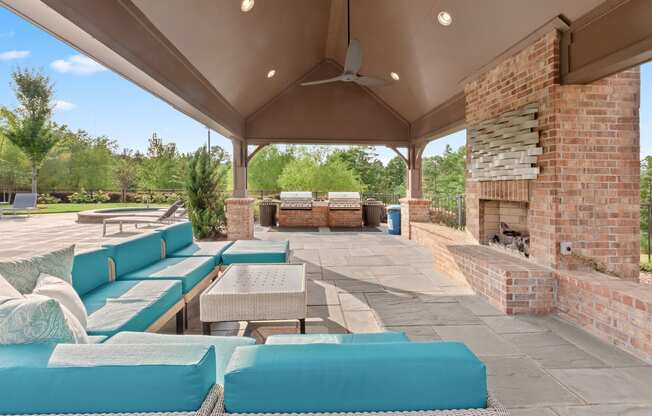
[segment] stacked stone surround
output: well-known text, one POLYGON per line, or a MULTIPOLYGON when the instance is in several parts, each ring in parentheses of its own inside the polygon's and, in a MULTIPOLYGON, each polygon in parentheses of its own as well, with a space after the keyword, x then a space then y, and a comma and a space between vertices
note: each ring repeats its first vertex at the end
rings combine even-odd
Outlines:
POLYGON ((426 223, 430 222, 430 211, 431 201, 424 199, 404 198, 399 200, 401 209, 401 236, 407 239, 411 239, 411 229, 410 224, 414 222, 426 223))
MULTIPOLYGON (((607 271, 623 278, 634 280, 639 276, 639 131, 638 118, 640 74, 638 69, 629 70, 587 85, 559 85, 559 34, 552 31, 527 48, 465 86, 467 126, 471 127, 501 114, 534 104, 538 107, 540 143, 544 153, 538 157, 539 176, 529 184, 528 227, 531 239, 530 251, 533 261, 556 270, 587 270, 594 261, 607 271), (571 242, 575 256, 562 256, 558 248, 561 241, 571 242)), ((481 208, 480 200, 487 192, 498 191, 466 178, 467 228, 477 240, 480 235, 481 208)))
POLYGON ((284 210, 282 209, 278 211, 278 222, 281 227, 328 227, 328 203, 324 201, 315 201, 313 204, 312 209, 306 210, 284 210))
POLYGON ((254 239, 254 208, 255 198, 228 198, 226 201, 227 237, 230 240, 236 240, 240 239, 245 240, 254 239))
POLYGON ((478 244, 464 232, 434 224, 412 223, 411 228, 412 239, 432 250, 435 271, 466 282, 473 288, 476 293, 508 315, 524 314, 547 314, 553 311, 556 288, 556 282, 553 270, 526 260, 501 252, 494 248, 478 244))

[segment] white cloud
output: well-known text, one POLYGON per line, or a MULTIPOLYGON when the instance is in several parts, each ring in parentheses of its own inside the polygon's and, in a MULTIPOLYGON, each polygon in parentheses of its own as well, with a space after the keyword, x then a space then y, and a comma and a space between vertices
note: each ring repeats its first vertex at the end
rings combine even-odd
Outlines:
POLYGON ((73 109, 77 107, 75 104, 62 100, 57 100, 55 101, 54 110, 57 111, 68 111, 73 109))
POLYGON ((19 59, 27 57, 30 55, 30 51, 24 51, 12 50, 10 51, 0 52, 0 61, 6 61, 19 59))
POLYGON ((85 56, 81 55, 74 55, 66 59, 61 59, 53 61, 50 65, 52 69, 62 73, 69 73, 77 75, 88 75, 108 70, 104 66, 85 56))

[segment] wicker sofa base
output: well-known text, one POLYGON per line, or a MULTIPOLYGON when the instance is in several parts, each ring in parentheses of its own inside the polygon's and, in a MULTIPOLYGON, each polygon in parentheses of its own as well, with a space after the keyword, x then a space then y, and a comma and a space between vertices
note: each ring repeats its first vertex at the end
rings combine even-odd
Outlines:
POLYGON ((224 413, 223 404, 223 391, 221 385, 214 385, 207 395, 199 409, 195 411, 185 412, 137 412, 131 413, 127 412, 113 413, 76 413, 54 414, 24 415, 7 415, 10 416, 124 416, 208 416, 216 416, 224 413))
POLYGON ((233 413, 233 414, 225 412, 222 390, 222 386, 216 386, 219 392, 219 397, 212 416, 288 416, 386 416, 509 416, 508 411, 490 394, 488 398, 488 407, 481 409, 440 410, 424 411, 411 411, 401 412, 397 411, 383 412, 351 412, 329 413, 233 413))

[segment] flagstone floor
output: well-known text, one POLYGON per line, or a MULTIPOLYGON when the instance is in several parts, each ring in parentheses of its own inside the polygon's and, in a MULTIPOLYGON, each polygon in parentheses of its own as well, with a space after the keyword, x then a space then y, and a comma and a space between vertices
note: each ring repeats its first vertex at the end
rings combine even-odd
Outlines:
MULTIPOLYGON (((258 228, 256 237, 262 239, 290 239, 293 260, 307 264, 309 308, 307 332, 369 332, 385 330, 405 331, 413 341, 454 340, 466 343, 487 365, 489 387, 510 411, 513 416, 647 416, 652 415, 652 366, 595 338, 580 330, 553 317, 508 317, 475 295, 465 284, 433 272, 433 259, 427 250, 409 241, 380 232, 329 232, 328 228, 315 233, 299 232, 279 232, 258 228)), ((0 220, 0 258, 26 256, 73 243, 81 250, 99 246, 103 241, 115 241, 146 230, 136 230, 101 238, 101 225, 75 224, 75 214, 56 214, 20 219, 4 218, 0 220)), ((254 323, 246 327, 246 333, 261 340, 269 334, 296 331, 296 323, 254 323)), ((199 333, 198 304, 191 304, 191 332, 199 333)), ((216 327, 214 333, 223 333, 224 327, 216 327)))

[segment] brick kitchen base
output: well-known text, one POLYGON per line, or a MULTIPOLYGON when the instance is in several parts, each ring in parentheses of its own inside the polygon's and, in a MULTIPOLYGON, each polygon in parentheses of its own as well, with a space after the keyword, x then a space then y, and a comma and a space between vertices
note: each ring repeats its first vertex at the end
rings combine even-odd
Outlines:
POLYGON ((410 223, 412 239, 431 249, 436 271, 468 283, 476 293, 507 314, 540 314, 553 313, 594 335, 647 361, 652 363, 652 286, 644 285, 594 272, 555 270, 541 266, 529 260, 510 255, 488 246, 479 245, 467 233, 439 225, 427 223, 410 223))
POLYGON ((345 227, 349 228, 360 227, 362 226, 362 209, 330 209, 328 212, 328 223, 329 227, 345 227))
POLYGON ((254 207, 255 199, 251 198, 226 198, 226 205, 227 236, 229 240, 235 240, 239 239, 246 240, 254 239, 254 207))
POLYGON ((280 227, 328 227, 328 202, 316 201, 313 204, 312 209, 305 210, 291 209, 282 209, 278 211, 278 222, 280 227))

